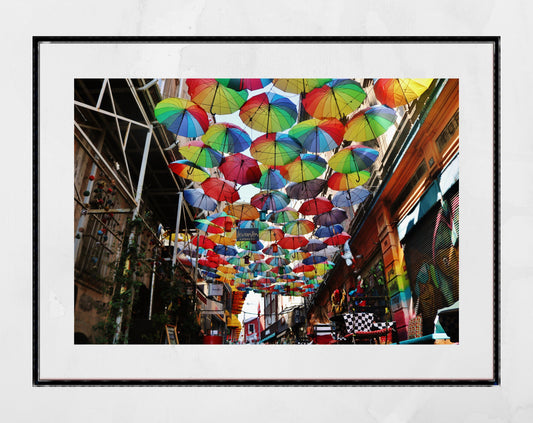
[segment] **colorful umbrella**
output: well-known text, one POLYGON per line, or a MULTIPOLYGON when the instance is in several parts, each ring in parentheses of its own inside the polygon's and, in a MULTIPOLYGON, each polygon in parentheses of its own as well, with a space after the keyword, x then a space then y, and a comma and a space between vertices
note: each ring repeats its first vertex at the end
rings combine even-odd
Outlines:
POLYGON ((312 271, 315 269, 313 265, 306 264, 302 264, 295 267, 294 267, 293 271, 296 273, 300 273, 312 271))
POLYGON ((278 245, 284 249, 293 250, 306 246, 309 242, 308 239, 303 236, 286 236, 278 242, 278 245))
POLYGON ((279 266, 272 268, 272 272, 276 273, 278 275, 287 275, 292 273, 292 268, 288 266, 284 265, 286 266, 279 266))
POLYGON ((261 253, 255 252, 244 251, 237 254, 241 257, 249 256, 247 257, 251 258, 249 259, 255 261, 262 260, 266 257, 261 253))
POLYGON ((279 224, 283 224, 293 220, 297 219, 299 215, 298 211, 290 207, 285 207, 285 208, 276 212, 273 212, 268 215, 267 219, 271 222, 279 224))
POLYGON ((201 141, 194 140, 190 142, 179 148, 180 154, 186 159, 192 162, 197 165, 208 168, 216 167, 220 165, 222 158, 222 154, 215 150, 207 146, 201 141))
POLYGON ((268 228, 260 231, 259 234, 259 238, 262 240, 269 242, 273 242, 281 240, 284 236, 285 235, 283 231, 278 228, 270 227, 268 228))
POLYGON ((202 188, 197 188, 195 189, 187 189, 182 192, 186 201, 193 207, 199 208, 204 210, 213 211, 217 208, 217 202, 213 199, 205 194, 202 188))
POLYGON ((308 154, 302 154, 292 162, 283 167, 281 171, 282 175, 289 181, 298 183, 314 179, 318 177, 324 173, 327 167, 327 161, 318 155, 308 154))
POLYGON ((214 149, 226 153, 236 153, 241 152, 249 148, 251 144, 251 138, 243 129, 236 125, 228 123, 219 123, 210 126, 205 134, 201 138, 204 143, 214 149))
POLYGON ((318 215, 313 217, 313 222, 317 225, 325 226, 329 226, 340 223, 347 219, 347 213, 342 209, 338 208, 334 208, 329 211, 318 215))
POLYGON ((366 169, 372 165, 379 155, 378 151, 364 146, 360 144, 354 144, 356 145, 351 145, 339 151, 329 160, 328 165, 334 170, 341 173, 352 173, 361 171, 366 169))
POLYGON ((366 108, 356 113, 348 122, 346 126, 346 132, 344 135, 344 139, 349 141, 362 142, 368 141, 374 139, 383 134, 393 125, 396 119, 396 114, 394 110, 385 105, 379 105, 367 108, 366 108))
POLYGON ((264 249, 263 248, 263 253, 268 255, 271 256, 275 256, 284 257, 286 256, 288 252, 284 249, 280 247, 276 244, 274 244, 270 246, 264 249))
POLYGON ((281 257, 269 257, 266 261, 266 263, 271 265, 272 266, 282 266, 287 265, 289 264, 289 260, 285 258, 281 257))
POLYGON ((239 110, 246 101, 249 94, 245 91, 236 91, 221 84, 216 79, 187 79, 188 91, 192 101, 201 106, 211 114, 230 114, 239 110))
POLYGON ((217 225, 225 228, 227 224, 232 224, 238 219, 234 216, 229 215, 225 212, 220 212, 207 216, 206 219, 217 225))
POLYGON ((340 233, 342 234, 338 234, 324 240, 325 243, 329 245, 336 246, 343 245, 347 240, 351 239, 351 237, 348 233, 344 232, 340 233))
POLYGON ((179 160, 171 163, 167 166, 171 169, 171 171, 183 178, 191 180, 195 182, 202 182, 209 178, 210 174, 206 170, 195 164, 187 160, 179 160))
POLYGON ((305 265, 313 265, 325 262, 328 260, 327 257, 323 256, 315 255, 311 255, 311 256, 303 260, 302 263, 305 265))
POLYGON ((272 79, 262 78, 261 79, 255 78, 233 79, 218 79, 216 80, 225 86, 230 88, 234 90, 240 91, 246 89, 251 91, 261 89, 265 87, 272 82, 272 79))
POLYGON ((262 250, 265 246, 259 241, 254 242, 248 241, 237 241, 237 246, 240 248, 245 250, 254 252, 262 250))
POLYGON ((351 113, 359 107, 366 97, 366 93, 357 82, 350 79, 334 79, 323 86, 312 90, 302 101, 303 106, 307 112, 315 118, 319 119, 334 118, 343 120, 351 113))
POLYGON ((278 169, 273 169, 266 165, 260 164, 261 173, 261 177, 258 183, 252 184, 260 189, 273 190, 284 188, 287 182, 283 177, 278 169))
POLYGON ((305 95, 311 91, 315 88, 320 87, 327 83, 331 81, 331 79, 322 79, 300 78, 290 78, 286 79, 274 79, 273 84, 279 89, 286 92, 296 94, 301 94, 305 95))
POLYGON ((236 231, 232 230, 234 231, 219 234, 215 234, 208 236, 208 238, 217 244, 224 245, 230 245, 232 246, 236 244, 236 231))
POLYGON ((336 225, 326 226, 321 226, 317 228, 314 235, 319 238, 325 238, 342 233, 344 229, 341 224, 334 224, 336 225))
POLYGON ((317 197, 324 189, 327 183, 324 179, 313 179, 307 181, 296 183, 291 183, 286 187, 286 191, 287 195, 291 198, 298 199, 308 199, 317 197))
POLYGON ((271 210, 276 211, 280 210, 287 206, 290 201, 286 194, 279 191, 261 191, 261 192, 253 196, 250 201, 251 204, 260 210, 263 211, 271 210))
POLYGON ((214 242, 207 237, 203 235, 195 235, 191 240, 191 244, 205 249, 213 249, 216 245, 214 242))
POLYGON ((249 127, 258 131, 266 133, 271 133, 283 131, 290 128, 295 122, 297 117, 297 112, 296 105, 287 98, 271 92, 256 95, 248 99, 245 104, 241 107, 239 115, 243 123, 249 127))
POLYGON ((433 79, 378 79, 374 86, 374 91, 378 100, 383 104, 393 108, 407 104, 422 95, 432 83, 433 79))
POLYGON ((230 156, 225 157, 219 169, 223 174, 226 179, 242 185, 252 183, 258 182, 261 176, 261 172, 258 164, 256 160, 240 153, 237 153, 230 156))
POLYGON ((311 253, 303 251, 294 251, 291 255, 290 257, 294 260, 302 260, 312 255, 311 254, 311 253))
POLYGON ((229 266, 218 266, 217 269, 219 272, 227 274, 236 274, 237 272, 233 267, 229 266))
POLYGON ((317 239, 311 239, 306 246, 302 247, 301 250, 307 252, 313 252, 322 250, 326 248, 327 244, 317 239))
POLYGON ((298 157, 302 150, 302 146, 297 140, 286 134, 278 133, 268 133, 252 141, 250 149, 250 153, 255 159, 264 164, 270 166, 280 166, 288 164, 298 157))
POLYGON ((199 259, 198 262, 199 265, 211 268, 215 268, 218 267, 218 264, 210 261, 207 259, 199 259))
POLYGON ((262 231, 269 228, 270 227, 268 223, 257 220, 244 220, 240 222, 239 221, 238 227, 241 228, 256 228, 260 230, 258 231, 262 231))
POLYGON ((333 208, 333 204, 327 199, 323 197, 318 197, 306 201, 299 207, 299 212, 304 215, 316 215, 324 213, 329 211, 333 208))
POLYGON ((270 269, 273 267, 263 262, 254 262, 249 265, 249 269, 253 272, 265 272, 270 269))
POLYGON ((308 220, 304 219, 298 219, 293 221, 287 222, 282 228, 284 232, 290 235, 304 235, 313 231, 315 227, 314 223, 308 220))
POLYGON ((201 231, 212 234, 217 234, 224 233, 224 228, 214 224, 210 221, 206 219, 196 219, 194 222, 196 228, 201 231))
POLYGON ((259 219, 260 216, 258 210, 253 206, 247 203, 237 203, 235 204, 229 204, 224 208, 224 212, 236 217, 239 221, 246 220, 254 220, 259 219))
POLYGON ((344 173, 334 172, 330 177, 327 182, 328 187, 334 190, 341 191, 345 191, 358 186, 362 185, 368 181, 371 175, 370 171, 362 171, 351 173, 344 173))
POLYGON ((235 256, 237 255, 237 251, 234 247, 230 246, 222 245, 215 245, 213 248, 214 252, 221 255, 228 256, 235 256))
POLYGON ((340 191, 334 195, 331 201, 337 207, 350 207, 356 204, 362 203, 369 195, 371 193, 363 187, 357 187, 346 191, 340 191))
POLYGON ((239 199, 240 197, 238 192, 235 188, 235 183, 231 181, 223 180, 225 179, 215 178, 211 177, 203 182, 201 185, 205 193, 212 198, 218 201, 225 201, 229 203, 233 203, 239 199))
POLYGON ((344 125, 337 119, 332 119, 323 120, 315 119, 306 120, 299 123, 292 127, 289 131, 289 135, 297 139, 302 145, 306 149, 310 152, 318 153, 319 152, 326 152, 336 148, 342 143, 345 130, 344 125))
POLYGON ((186 137, 193 138, 197 137, 205 133, 209 125, 209 120, 205 111, 198 105, 188 100, 179 98, 167 98, 158 103, 154 110, 155 118, 161 123, 170 131, 175 134, 186 137))

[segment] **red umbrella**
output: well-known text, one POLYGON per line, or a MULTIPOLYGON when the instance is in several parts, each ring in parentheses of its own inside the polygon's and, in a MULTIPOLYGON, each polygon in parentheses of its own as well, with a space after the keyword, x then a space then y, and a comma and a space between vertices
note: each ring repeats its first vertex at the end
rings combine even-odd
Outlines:
POLYGON ((259 182, 262 174, 258 164, 256 160, 240 153, 237 153, 224 158, 222 163, 219 168, 227 180, 233 181, 241 185, 259 182))
POLYGON ((313 265, 309 265, 301 264, 293 269, 293 272, 298 273, 300 273, 312 271, 315 269, 313 265))
POLYGON ((203 235, 197 235, 192 238, 192 239, 190 243, 195 246, 198 246, 205 249, 212 249, 217 245, 211 240, 203 235))
POLYGON ((229 203, 233 203, 240 198, 239 194, 235 188, 235 183, 233 182, 218 178, 212 178, 212 177, 202 182, 201 185, 206 195, 218 201, 225 201, 229 203))
POLYGON ((346 241, 350 239, 351 237, 348 233, 344 232, 341 233, 328 238, 324 240, 325 243, 329 245, 343 245, 346 241))
POLYGON ((278 242, 278 245, 283 248, 293 250, 304 246, 308 244, 308 239, 303 236, 286 236, 278 242))
POLYGON ((316 197, 318 198, 311 199, 304 202, 300 207, 298 211, 304 215, 316 215, 324 213, 330 211, 333 207, 331 201, 323 197, 316 197))
POLYGON ((218 266, 218 264, 211 261, 207 259, 200 259, 198 262, 199 265, 206 266, 212 268, 217 268, 218 266))

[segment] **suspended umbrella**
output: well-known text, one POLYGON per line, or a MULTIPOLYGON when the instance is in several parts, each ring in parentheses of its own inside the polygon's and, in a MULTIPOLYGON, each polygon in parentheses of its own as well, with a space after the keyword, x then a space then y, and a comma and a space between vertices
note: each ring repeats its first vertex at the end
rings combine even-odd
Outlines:
POLYGON ((288 252, 284 249, 275 244, 272 245, 262 250, 264 254, 271 256, 286 257, 288 252))
POLYGON ((214 149, 226 153, 236 153, 241 152, 249 148, 251 144, 251 138, 243 129, 236 125, 229 123, 218 123, 210 126, 205 134, 201 138, 204 143, 214 149))
POLYGON ((297 117, 296 105, 287 98, 271 92, 256 95, 248 99, 240 109, 239 115, 243 123, 249 127, 255 130, 266 133, 271 133, 283 131, 290 128, 295 122, 297 117))
POLYGON ((193 163, 188 160, 179 160, 173 162, 168 165, 172 172, 183 178, 188 179, 195 182, 202 182, 209 178, 210 174, 206 170, 199 166, 193 163))
POLYGON ((302 273, 312 271, 315 269, 313 265, 303 264, 302 264, 295 267, 294 267, 293 271, 296 273, 302 273))
POLYGON ((272 272, 276 273, 278 275, 286 275, 291 273, 292 272, 292 268, 289 266, 279 266, 272 268, 272 272))
POLYGON ((240 257, 244 257, 248 256, 250 259, 251 260, 255 261, 262 260, 265 258, 264 254, 258 252, 254 252, 244 251, 243 252, 239 252, 238 254, 240 257))
POLYGON ((254 220, 259 219, 260 216, 258 210, 253 206, 247 203, 237 203, 233 204, 228 204, 224 209, 225 212, 231 215, 236 217, 239 221, 246 220, 254 220))
POLYGON ((265 246, 259 241, 254 242, 248 241, 237 241, 236 245, 240 248, 248 251, 255 252, 262 250, 265 246))
POLYGON ((259 238, 262 240, 269 242, 273 242, 281 240, 284 236, 284 232, 280 229, 278 228, 270 227, 268 228, 260 231, 259 234, 259 238))
POLYGON ((325 262, 329 259, 328 258, 324 256, 316 255, 311 255, 311 256, 307 258, 302 261, 304 265, 313 265, 325 262))
POLYGON ((203 270, 202 271, 202 275, 207 278, 215 279, 219 278, 219 275, 216 273, 203 270))
POLYGON ((280 172, 280 170, 271 168, 267 165, 261 164, 259 167, 261 171, 261 177, 258 183, 254 183, 253 185, 259 188, 267 190, 275 190, 280 189, 286 186, 287 182, 283 177, 280 172))
POLYGON ((175 134, 186 137, 193 138, 197 137, 205 133, 209 125, 209 120, 205 111, 195 103, 185 99, 177 98, 167 98, 158 103, 155 107, 154 112, 157 121, 161 123, 170 131, 175 134))
MULTIPOLYGON (((274 272, 270 271, 266 271, 262 272, 256 272, 258 277, 268 277, 275 278, 277 276, 274 272)), ((273 267, 273 265, 270 266, 273 267)), ((272 256, 271 258, 273 258, 272 256)))
POLYGON ((357 187, 346 191, 340 191, 334 195, 331 201, 337 207, 350 207, 356 204, 362 203, 371 193, 363 187, 357 187))
POLYGON ((240 272, 235 274, 235 277, 245 279, 249 281, 255 277, 254 273, 252 272, 240 272))
POLYGON ((235 274, 238 272, 231 266, 218 266, 217 269, 219 272, 227 274, 235 274))
POLYGON ((327 83, 331 81, 331 79, 323 79, 301 78, 288 78, 286 79, 274 79, 273 84, 279 89, 286 92, 296 94, 303 94, 304 96, 315 88, 320 87, 327 83))
POLYGON ((338 234, 324 240, 325 244, 336 246, 343 245, 347 240, 351 239, 351 237, 348 233, 344 232, 340 233, 342 234, 338 234))
POLYGON ((378 151, 364 146, 360 144, 354 144, 356 145, 351 145, 337 152, 328 162, 329 166, 334 170, 341 173, 352 173, 361 171, 366 169, 372 165, 379 155, 378 151))
POLYGON ((240 222, 239 221, 238 227, 247 229, 248 228, 255 228, 259 230, 260 231, 262 231, 269 228, 270 227, 268 223, 257 220, 244 220, 240 222))
POLYGON ((351 113, 359 107, 366 97, 366 93, 357 82, 350 79, 334 79, 323 86, 312 90, 302 101, 303 106, 310 115, 318 119, 335 118, 342 121, 351 113))
POLYGON ((182 192, 186 201, 193 207, 199 208, 203 210, 214 211, 217 206, 217 202, 213 199, 204 193, 203 189, 199 188, 193 189, 187 189, 182 192))
POLYGON ((207 233, 214 234, 219 234, 224 232, 224 229, 221 227, 212 223, 212 222, 206 219, 196 219, 194 222, 196 228, 207 233))
POLYGON ((327 199, 323 197, 318 197, 306 201, 299 207, 299 212, 304 215, 316 215, 324 213, 329 211, 333 208, 333 204, 327 199))
POLYGON ((207 112, 211 114, 230 114, 239 110, 246 101, 249 94, 245 91, 236 91, 221 84, 216 79, 192 79, 187 79, 188 91, 192 101, 201 106, 207 112))
POLYGON ((254 272, 265 272, 273 267, 263 262, 254 262, 249 265, 249 269, 254 272))
POLYGON ((298 123, 289 130, 289 135, 297 139, 307 151, 314 153, 325 152, 335 149, 342 143, 345 130, 344 125, 337 119, 332 118, 323 120, 315 119, 311 119, 298 123))
POLYGON ((237 255, 237 251, 234 247, 225 245, 215 245, 213 248, 214 252, 221 255, 228 256, 235 256, 237 255))
POLYGON ((319 238, 325 238, 342 233, 344 229, 341 224, 334 224, 336 225, 328 226, 321 226, 317 228, 314 235, 319 238))
POLYGON ((347 213, 342 209, 338 208, 334 208, 327 212, 318 215, 313 217, 313 222, 317 225, 325 226, 329 226, 340 223, 347 219, 347 213))
POLYGON ((235 187, 235 183, 231 181, 223 180, 225 179, 215 178, 211 177, 203 182, 201 185, 205 193, 212 198, 218 201, 225 201, 229 203, 233 203, 240 198, 239 194, 235 187))
POLYGON ((286 188, 286 192, 289 197, 295 199, 308 199, 317 197, 324 189, 327 183, 326 180, 320 179, 313 179, 297 183, 290 183, 286 188))
POLYGON ((201 141, 194 140, 196 141, 191 141, 179 148, 180 154, 186 159, 192 162, 197 165, 208 168, 218 167, 220 165, 222 158, 222 154, 219 152, 207 146, 201 141))
POLYGON ((289 260, 285 258, 281 257, 269 257, 266 261, 266 263, 270 265, 275 267, 278 266, 282 266, 287 265, 289 264, 289 260))
POLYGON ((260 210, 263 211, 271 210, 276 211, 280 210, 286 207, 290 201, 286 194, 282 192, 278 191, 261 191, 261 192, 253 196, 250 201, 251 204, 260 210))
POLYGON ((247 265, 246 261, 247 260, 241 257, 232 256, 234 257, 230 257, 227 259, 228 263, 229 263, 236 266, 243 266, 247 265))
POLYGON ((212 250, 208 250, 207 256, 209 261, 216 263, 219 265, 226 265, 230 263, 226 260, 224 258, 213 251, 212 250))
POLYGON ((213 268, 217 268, 218 266, 218 264, 210 261, 206 259, 199 259, 198 262, 198 264, 206 267, 213 268))
POLYGON ((220 212, 207 216, 206 219, 217 225, 225 228, 226 226, 231 224, 232 225, 238 219, 234 216, 229 215, 225 212, 220 212))
POLYGON ((345 191, 358 186, 362 185, 368 181, 371 175, 369 171, 362 170, 362 171, 351 173, 344 173, 334 172, 330 177, 327 182, 328 187, 334 190, 341 191, 345 191))
POLYGON ((290 207, 286 207, 276 212, 273 212, 268 215, 267 219, 271 222, 279 224, 283 224, 293 220, 297 219, 299 215, 298 211, 290 207))
POLYGON ((284 249, 293 250, 306 246, 309 242, 308 239, 303 236, 286 236, 278 242, 278 245, 284 249))
POLYGON ((396 114, 394 110, 387 106, 383 105, 377 105, 362 110, 356 113, 348 122, 346 126, 346 132, 344 135, 344 139, 349 141, 362 142, 368 141, 374 139, 383 134, 393 125, 396 119, 396 114))
POLYGON ((325 243, 317 239, 311 239, 306 246, 302 247, 301 250, 306 252, 310 252, 319 251, 324 249, 328 246, 325 243))
POLYGON ((219 234, 215 234, 208 236, 208 238, 217 244, 231 246, 236 244, 236 231, 232 231, 227 233, 219 234))
POLYGON ((219 169, 223 174, 226 179, 237 183, 243 185, 258 182, 261 176, 261 172, 258 164, 256 160, 241 153, 237 153, 230 156, 225 157, 219 169))
POLYGON ((225 86, 235 90, 240 91, 246 89, 251 91, 261 89, 265 87, 272 82, 272 79, 264 78, 255 78, 233 79, 221 79, 217 78, 217 81, 225 86))
POLYGON ((302 146, 297 140, 286 134, 280 133, 267 133, 267 134, 260 136, 251 143, 250 154, 258 161, 269 166, 281 166, 289 163, 296 159, 302 151, 302 146))
POLYGON ((294 251, 291 255, 290 257, 294 260, 295 260, 299 261, 311 256, 311 253, 303 251, 294 251))
POLYGON ((314 223, 308 220, 304 219, 298 219, 293 221, 288 222, 284 225, 282 229, 286 234, 293 235, 304 235, 309 233, 313 231, 315 227, 314 223))
POLYGON ((214 242, 207 237, 203 235, 195 235, 191 240, 191 244, 195 246, 201 247, 205 249, 213 249, 216 245, 214 242))
POLYGON ((293 161, 282 168, 281 171, 282 175, 289 181, 298 183, 314 179, 318 177, 324 173, 327 167, 327 161, 318 155, 308 154, 302 154, 293 161))
POLYGON ((407 104, 422 95, 429 87, 434 79, 378 79, 374 85, 374 90, 376 97, 381 103, 393 108, 407 104))

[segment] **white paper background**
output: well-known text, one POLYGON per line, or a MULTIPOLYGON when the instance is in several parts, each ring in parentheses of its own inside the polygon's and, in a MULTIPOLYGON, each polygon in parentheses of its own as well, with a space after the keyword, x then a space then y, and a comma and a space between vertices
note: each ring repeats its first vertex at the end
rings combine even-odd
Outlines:
MULTIPOLYGON (((532 148, 529 138, 529 90, 532 7, 528 2, 446 1, 433 8, 423 1, 370 3, 341 1, 330 7, 317 1, 295 2, 274 1, 254 7, 248 2, 194 2, 179 4, 157 1, 106 2, 95 0, 79 6, 72 2, 54 1, 11 3, 0 17, 3 45, 3 96, 2 107, 4 153, 1 157, 3 235, 2 276, 4 304, 0 309, 2 343, 0 367, 2 394, 0 404, 7 421, 162 421, 181 420, 210 421, 214 419, 268 421, 278 418, 314 421, 347 418, 363 421, 406 422, 418 421, 529 422, 532 418, 533 402, 528 383, 531 379, 531 338, 526 328, 530 320, 531 222, 532 189, 530 184, 532 148), (501 223, 502 262, 502 386, 490 388, 409 387, 365 388, 328 387, 310 388, 249 387, 245 388, 36 388, 31 386, 31 167, 31 35, 436 35, 502 36, 502 149, 502 200, 501 223)), ((69 312, 68 303, 63 303, 60 283, 69 271, 58 266, 53 295, 47 295, 47 316, 53 320, 69 312)), ((153 354, 143 351, 143 358, 134 363, 124 358, 131 368, 152 369, 153 354)), ((461 160, 462 224, 464 220, 464 166, 461 160)), ((70 179, 70 164, 57 161, 58 167, 67 166, 60 179, 70 179)), ((58 206, 72 207, 71 198, 63 200, 57 190, 58 206)), ((72 60, 65 55, 55 64, 60 69, 72 60)), ((67 212, 57 228, 58 233, 71 214, 67 212)), ((477 263, 491 262, 482 255, 475 255, 477 263)), ((69 262, 58 248, 57 261, 69 262)), ((464 129, 461 125, 461 149, 465 146, 464 129)), ((315 363, 329 365, 323 354, 315 363)), ((58 339, 56 351, 62 355, 62 340, 58 339)), ((71 105, 60 104, 57 108, 71 111, 71 105)), ((354 357, 353 361, 363 367, 368 365, 354 357)), ((65 140, 73 140, 70 127, 65 140)), ((86 365, 92 366, 98 357, 94 356, 86 365)), ((484 283, 482 275, 471 281, 484 283)), ((486 310, 480 310, 478 316, 482 320, 486 310)), ((145 76, 166 76, 156 72, 145 76)), ((190 69, 199 74, 204 69, 190 69)), ((182 69, 175 63, 173 71, 182 69)))

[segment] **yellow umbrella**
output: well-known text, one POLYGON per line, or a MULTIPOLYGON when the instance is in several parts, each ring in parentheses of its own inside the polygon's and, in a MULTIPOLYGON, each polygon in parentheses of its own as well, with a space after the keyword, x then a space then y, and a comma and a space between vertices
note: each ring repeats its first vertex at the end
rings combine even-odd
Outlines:
POLYGON ((236 230, 231 230, 233 231, 221 234, 213 234, 208 236, 209 239, 218 244, 224 245, 227 246, 232 246, 236 244, 236 230))

